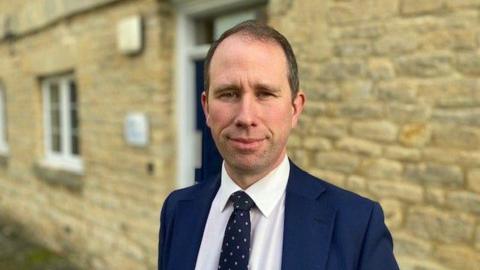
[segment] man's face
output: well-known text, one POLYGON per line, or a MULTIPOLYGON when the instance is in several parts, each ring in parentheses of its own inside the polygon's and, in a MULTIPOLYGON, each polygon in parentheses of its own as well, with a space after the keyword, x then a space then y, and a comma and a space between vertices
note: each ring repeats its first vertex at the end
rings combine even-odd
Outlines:
POLYGON ((291 130, 296 124, 303 107, 305 98, 301 91, 293 100, 289 84, 286 57, 280 46, 276 43, 260 41, 234 33, 223 41, 218 47, 211 61, 209 73, 210 85, 208 92, 208 98, 204 92, 202 98, 202 104, 206 117, 207 124, 211 129, 213 138, 220 152, 226 163, 227 169, 248 175, 265 175, 278 165, 282 161, 286 151, 286 143, 291 130))

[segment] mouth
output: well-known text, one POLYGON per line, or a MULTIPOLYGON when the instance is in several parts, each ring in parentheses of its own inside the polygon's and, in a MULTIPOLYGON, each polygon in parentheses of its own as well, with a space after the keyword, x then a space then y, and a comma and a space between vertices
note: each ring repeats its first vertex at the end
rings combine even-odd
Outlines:
POLYGON ((235 137, 231 137, 227 139, 229 139, 235 149, 236 148, 242 151, 252 151, 258 148, 260 145, 264 140, 264 138, 249 138, 235 137))

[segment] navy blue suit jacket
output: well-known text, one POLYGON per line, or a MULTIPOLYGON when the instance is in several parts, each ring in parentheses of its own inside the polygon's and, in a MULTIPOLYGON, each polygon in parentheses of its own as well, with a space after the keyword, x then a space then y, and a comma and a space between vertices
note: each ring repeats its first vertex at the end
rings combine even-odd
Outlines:
MULTIPOLYGON (((384 222, 384 217, 379 204, 337 187, 312 176, 290 163, 291 167, 286 192, 282 266, 283 270, 399 270, 393 254, 392 238, 384 222)), ((206 222, 212 201, 220 185, 220 176, 211 181, 175 191, 165 200, 161 214, 158 270, 190 270, 194 269, 206 222)), ((223 232, 218 232, 218 237, 223 238, 223 232)))

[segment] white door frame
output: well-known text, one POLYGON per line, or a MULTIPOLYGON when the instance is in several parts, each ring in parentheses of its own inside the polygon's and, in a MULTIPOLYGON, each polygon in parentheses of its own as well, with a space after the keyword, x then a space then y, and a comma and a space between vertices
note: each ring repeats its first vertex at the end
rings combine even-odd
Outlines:
POLYGON ((170 0, 177 8, 177 30, 175 51, 176 55, 175 83, 177 91, 176 101, 177 137, 177 177, 176 186, 179 188, 194 185, 195 168, 200 166, 201 160, 201 133, 195 130, 195 94, 194 68, 193 61, 204 58, 206 55, 210 45, 196 46, 194 38, 195 35, 194 18, 201 15, 221 13, 223 11, 231 10, 267 2, 266 0, 170 0))

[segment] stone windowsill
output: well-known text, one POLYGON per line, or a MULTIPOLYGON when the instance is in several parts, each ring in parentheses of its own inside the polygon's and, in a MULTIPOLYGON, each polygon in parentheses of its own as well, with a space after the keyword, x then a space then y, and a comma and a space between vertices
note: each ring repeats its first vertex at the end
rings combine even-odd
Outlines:
POLYGON ((83 188, 83 176, 81 173, 62 168, 49 166, 49 165, 36 162, 33 167, 33 170, 38 179, 50 185, 63 187, 71 191, 76 192, 81 192, 83 188))

